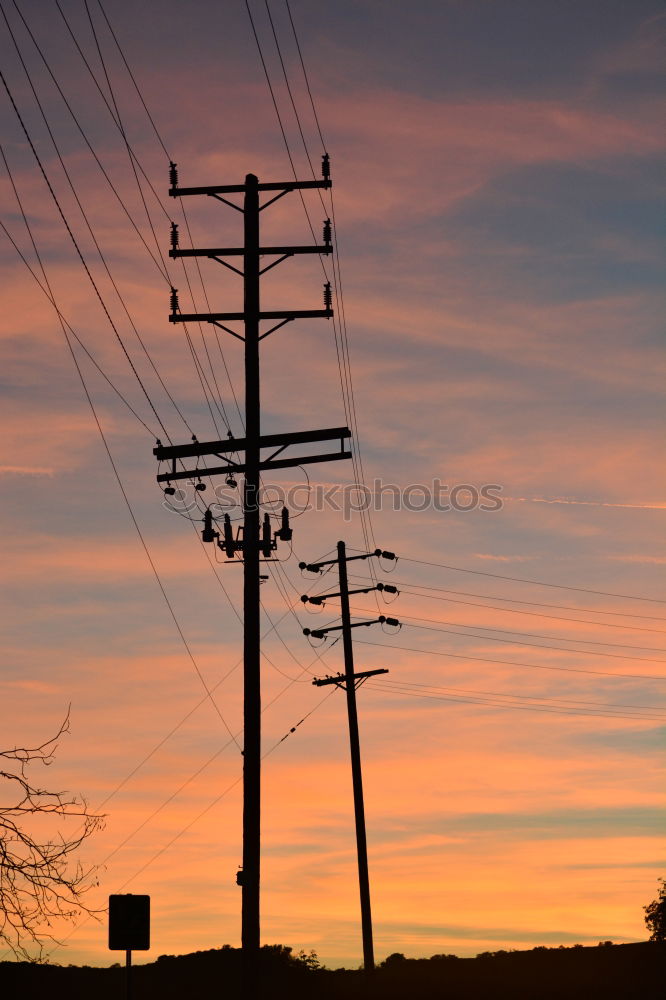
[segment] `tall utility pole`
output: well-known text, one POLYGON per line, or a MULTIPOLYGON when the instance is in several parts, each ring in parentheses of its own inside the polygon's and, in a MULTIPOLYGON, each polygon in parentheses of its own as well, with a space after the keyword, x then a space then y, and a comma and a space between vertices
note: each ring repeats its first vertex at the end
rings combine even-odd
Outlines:
POLYGON ((261 311, 260 276, 292 255, 332 253, 331 221, 325 219, 322 244, 305 246, 260 246, 259 220, 261 211, 286 194, 300 189, 331 188, 328 156, 323 157, 322 180, 260 183, 255 175, 247 174, 244 184, 180 188, 175 164, 170 164, 171 197, 202 195, 215 198, 244 214, 244 243, 242 247, 179 249, 178 228, 172 223, 170 257, 209 257, 243 277, 244 299, 242 312, 181 313, 176 289, 172 289, 170 323, 209 322, 244 342, 245 380, 245 438, 164 446, 159 442, 153 452, 159 461, 170 462, 170 468, 158 474, 157 481, 166 485, 165 493, 175 492, 172 482, 185 479, 201 486, 201 477, 244 474, 242 498, 243 536, 234 535, 229 515, 223 516, 223 533, 215 530, 217 520, 210 507, 205 511, 203 541, 217 543, 231 561, 238 555, 244 560, 244 736, 243 763, 243 868, 238 880, 242 887, 242 937, 243 997, 256 1000, 260 938, 261 729, 260 624, 260 556, 269 559, 279 539, 290 540, 289 511, 283 508, 280 530, 272 532, 268 513, 260 523, 260 476, 263 471, 293 467, 315 462, 350 458, 345 442, 352 435, 347 427, 261 436, 259 342, 277 329, 296 318, 332 317, 330 284, 324 286, 324 309, 261 311), (277 458, 288 446, 333 440, 340 440, 340 450, 334 453, 277 458), (216 455, 224 464, 212 468, 198 468, 198 458, 216 455), (225 324, 242 320, 244 336, 225 324), (243 258, 243 271, 223 258, 243 258), (185 459, 197 459, 195 468, 184 469, 185 459), (269 255, 276 258, 262 268, 261 257, 269 255), (242 207, 227 197, 242 194, 242 207), (262 320, 278 321, 260 332, 262 320), (261 192, 269 192, 268 199, 260 204, 261 192), (262 459, 262 449, 273 449, 270 455, 262 459), (233 460, 231 456, 244 453, 244 461, 233 460))
POLYGON ((395 554, 377 549, 372 553, 347 557, 345 542, 339 541, 337 545, 337 559, 313 564, 300 563, 300 568, 315 572, 321 571, 324 566, 338 564, 339 582, 339 593, 309 597, 305 595, 301 598, 302 602, 322 605, 327 599, 340 598, 342 625, 316 630, 304 629, 304 634, 317 638, 324 638, 328 632, 341 631, 343 643, 345 674, 313 680, 315 686, 336 685, 346 692, 349 731, 357 852, 364 964, 365 971, 371 974, 374 970, 374 957, 365 818, 356 695, 356 689, 371 676, 387 673, 386 668, 354 673, 352 628, 367 626, 378 623, 399 626, 399 620, 381 615, 373 621, 351 622, 349 599, 350 593, 365 593, 376 590, 397 594, 396 587, 379 583, 375 586, 349 591, 347 568, 347 562, 357 559, 366 559, 374 556, 395 559, 395 554))

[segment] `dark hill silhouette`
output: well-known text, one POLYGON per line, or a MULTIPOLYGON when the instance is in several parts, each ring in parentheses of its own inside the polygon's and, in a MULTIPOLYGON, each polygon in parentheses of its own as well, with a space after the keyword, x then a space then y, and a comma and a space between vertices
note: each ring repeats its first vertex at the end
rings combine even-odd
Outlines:
MULTIPOLYGON (((262 948, 263 995, 272 1000, 351 1000, 356 997, 365 1000, 537 1000, 630 1000, 662 996, 666 945, 655 942, 615 945, 608 942, 596 947, 549 948, 539 947, 526 951, 486 953, 470 959, 438 954, 429 959, 410 959, 398 954, 391 955, 378 969, 370 983, 360 971, 313 968, 311 959, 292 956, 289 947, 269 946, 262 948)), ((160 956, 155 962, 134 967, 136 1000, 193 1000, 200 997, 219 996, 235 1000, 239 994, 240 950, 228 947, 180 956, 160 956)), ((2 962, 0 966, 0 995, 7 997, 53 997, 71 1000, 116 1000, 123 996, 124 968, 99 968, 2 962)))

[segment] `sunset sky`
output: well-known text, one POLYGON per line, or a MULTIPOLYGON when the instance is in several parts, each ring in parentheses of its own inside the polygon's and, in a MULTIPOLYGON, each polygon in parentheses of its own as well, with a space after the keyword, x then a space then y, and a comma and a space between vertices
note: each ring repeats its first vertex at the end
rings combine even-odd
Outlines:
MULTIPOLYGON (((328 557, 340 538, 357 554, 375 546, 396 552, 398 563, 374 560, 375 579, 399 586, 390 610, 370 593, 352 598, 356 620, 394 614, 404 625, 354 630, 356 670, 389 668, 358 694, 376 954, 410 956, 646 939, 642 910, 665 873, 663 736, 666 731, 666 597, 663 586, 663 75, 666 14, 659 0, 289 0, 331 168, 354 402, 365 485, 382 498, 365 518, 328 508, 294 517, 293 549, 283 544, 264 584, 262 940, 315 951, 328 966, 358 966, 362 958, 346 711, 340 691, 312 687, 312 678, 343 669, 341 643, 311 646, 301 630, 336 623, 337 603, 307 610, 299 595, 337 589, 335 575, 303 579, 297 563, 328 557), (481 487, 494 485, 501 509, 436 510, 423 501, 435 482, 463 508, 481 487)), ((85 273, 4 87, 0 104, 2 147, 60 311, 123 489, 122 493, 54 309, 25 263, 45 283, 5 166, 1 160, 2 358, 3 663, 0 672, 0 747, 37 745, 56 732, 71 704, 71 729, 41 782, 81 793, 107 823, 82 851, 82 862, 100 867, 90 904, 104 907, 110 892, 150 893, 153 947, 137 960, 240 943, 242 679, 242 572, 196 538, 201 525, 165 508, 152 452, 156 436, 180 443, 242 434, 242 345, 223 331, 188 325, 197 370, 182 326, 168 323, 170 283, 178 288, 183 312, 207 310, 197 269, 168 259, 170 218, 190 246, 180 203, 167 196, 170 157, 184 186, 293 178, 244 0, 101 0, 165 148, 159 143, 96 0, 80 0, 2 0, 1 70, 105 307, 85 273), (114 102, 142 172, 140 194, 123 138, 112 117, 114 102)), ((346 425, 336 342, 340 319, 292 322, 262 342, 262 427, 265 434, 346 425)), ((267 274, 261 290, 266 308, 321 309, 324 274, 315 256, 290 259, 267 274)), ((263 0, 250 0, 251 11, 298 176, 311 177, 263 0)), ((314 170, 323 152, 284 1, 270 0, 270 11, 314 170)), ((105 917, 59 926, 51 962, 105 965, 122 957, 107 950, 105 917)), ((195 246, 241 245, 242 217, 214 199, 189 198, 184 206, 195 246)), ((265 242, 312 243, 301 201, 292 193, 261 214, 265 242)), ((241 279, 206 259, 200 269, 212 311, 241 309, 241 279)), ((351 462, 307 466, 310 483, 353 499, 351 462)), ((332 205, 312 192, 305 200, 317 236, 332 205)), ((305 497, 306 474, 293 468, 272 481, 305 497)), ((350 565, 353 586, 371 585, 368 562, 350 565)))

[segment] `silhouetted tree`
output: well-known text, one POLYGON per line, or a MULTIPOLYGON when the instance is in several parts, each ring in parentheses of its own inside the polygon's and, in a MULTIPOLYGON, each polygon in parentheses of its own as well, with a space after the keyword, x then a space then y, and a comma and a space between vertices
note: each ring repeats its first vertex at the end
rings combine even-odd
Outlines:
POLYGON ((666 879, 660 878, 659 881, 661 885, 657 899, 653 901, 644 908, 645 914, 645 922, 650 932, 650 940, 660 942, 666 941, 666 879))
POLYGON ((15 956, 32 962, 42 959, 44 943, 56 941, 48 929, 56 918, 73 918, 79 911, 94 912, 82 903, 84 894, 94 884, 94 869, 86 869, 72 857, 86 839, 101 826, 103 817, 91 814, 84 799, 63 791, 49 791, 34 783, 28 771, 35 766, 48 766, 53 762, 59 738, 69 730, 69 711, 56 735, 37 747, 18 747, 0 751, 0 789, 2 797, 0 804, 0 944, 8 947, 15 956), (63 818, 79 820, 78 829, 66 837, 57 828, 63 818))
POLYGON ((304 967, 310 971, 316 971, 323 967, 322 966, 317 954, 313 949, 307 954, 302 948, 295 957, 295 961, 299 963, 304 967))
POLYGON ((386 968, 394 969, 397 967, 401 967, 407 960, 403 953, 393 953, 387 956, 387 957, 381 965, 386 968))

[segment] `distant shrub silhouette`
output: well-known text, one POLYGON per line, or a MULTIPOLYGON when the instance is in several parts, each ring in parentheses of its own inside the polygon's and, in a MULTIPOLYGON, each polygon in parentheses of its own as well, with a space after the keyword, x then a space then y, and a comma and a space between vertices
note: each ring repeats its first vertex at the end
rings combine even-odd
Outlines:
POLYGON ((381 963, 383 967, 388 968, 394 968, 398 966, 407 961, 405 955, 401 953, 392 953, 381 963))

